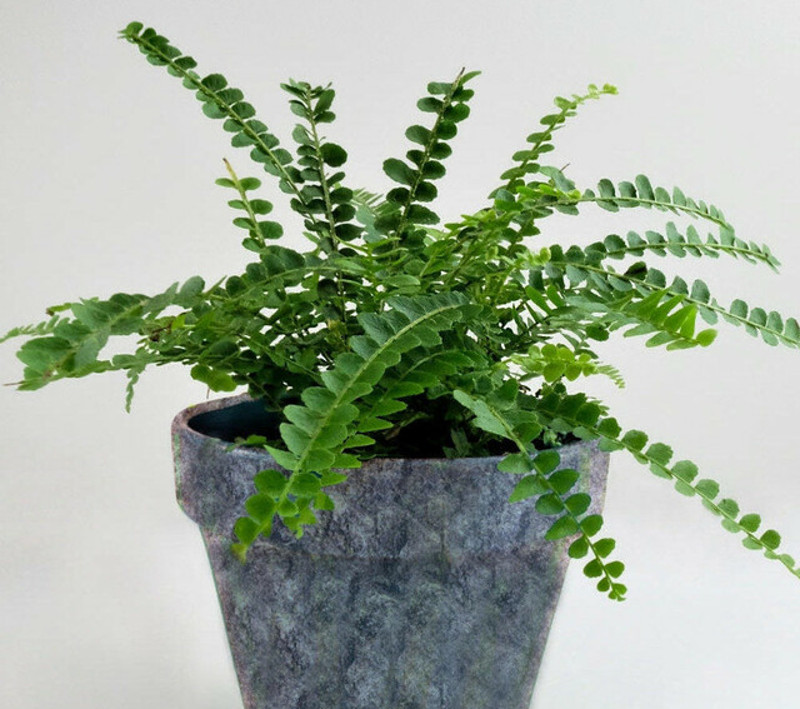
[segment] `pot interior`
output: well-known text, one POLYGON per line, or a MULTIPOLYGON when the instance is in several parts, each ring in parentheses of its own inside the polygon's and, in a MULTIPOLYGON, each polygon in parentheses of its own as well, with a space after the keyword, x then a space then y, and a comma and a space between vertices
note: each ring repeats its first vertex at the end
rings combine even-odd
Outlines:
POLYGON ((206 436, 217 438, 229 442, 233 442, 238 438, 245 438, 251 435, 260 435, 269 438, 276 438, 278 431, 279 418, 276 413, 267 411, 261 401, 255 400, 249 400, 229 406, 205 412, 193 417, 188 420, 188 424, 191 429, 206 436))

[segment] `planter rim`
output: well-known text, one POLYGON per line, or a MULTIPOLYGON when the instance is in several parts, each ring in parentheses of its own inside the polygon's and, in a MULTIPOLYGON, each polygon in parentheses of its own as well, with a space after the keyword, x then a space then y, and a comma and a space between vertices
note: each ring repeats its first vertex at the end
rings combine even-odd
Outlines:
MULTIPOLYGON (((237 395, 208 400, 186 407, 173 418, 172 429, 173 434, 180 430, 188 431, 191 435, 210 442, 222 449, 227 449, 233 444, 219 437, 201 432, 190 425, 193 418, 208 413, 255 401, 249 394, 244 393, 237 395)), ((499 463, 506 455, 497 455, 493 456, 475 456, 451 458, 443 457, 418 457, 408 458, 401 456, 380 456, 366 459, 362 462, 366 465, 372 463, 382 463, 393 461, 409 460, 424 463, 476 462, 478 461, 499 463)), ((558 450, 564 450, 585 445, 587 441, 579 440, 553 447, 558 450)), ((247 451, 248 447, 243 446, 236 449, 238 451, 247 451)))

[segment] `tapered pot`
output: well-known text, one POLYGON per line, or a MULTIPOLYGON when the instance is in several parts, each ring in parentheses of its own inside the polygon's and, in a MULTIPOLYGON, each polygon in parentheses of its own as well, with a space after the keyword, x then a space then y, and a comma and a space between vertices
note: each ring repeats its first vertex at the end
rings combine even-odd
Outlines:
MULTIPOLYGON (((257 540, 244 565, 230 552, 233 526, 252 490, 252 478, 259 470, 278 467, 266 452, 243 448, 228 450, 234 436, 268 430, 271 425, 256 402, 238 396, 195 406, 180 413, 172 425, 177 491, 181 507, 200 527, 208 553, 246 709, 527 709, 567 566, 567 539, 553 544, 543 539, 549 523, 525 503, 507 503, 518 477, 497 471, 498 458, 440 459, 375 459, 350 472, 348 481, 329 490, 337 509, 317 514, 320 521, 299 540, 279 525, 269 540, 257 540)), ((560 448, 561 465, 581 471, 580 488, 591 493, 595 512, 603 503, 608 457, 592 443, 582 442, 560 448)))

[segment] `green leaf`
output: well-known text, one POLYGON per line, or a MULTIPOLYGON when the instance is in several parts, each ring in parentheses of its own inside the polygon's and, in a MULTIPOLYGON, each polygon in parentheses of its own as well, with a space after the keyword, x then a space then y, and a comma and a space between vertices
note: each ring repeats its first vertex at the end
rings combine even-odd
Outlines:
POLYGON ((781 537, 777 531, 770 529, 763 533, 760 540, 767 549, 773 550, 777 549, 781 542, 781 537))
POLYGON ((589 544, 586 538, 583 537, 579 537, 573 541, 568 549, 568 554, 570 558, 576 559, 585 557, 589 551, 589 544))
POLYGON ((548 484, 552 487, 554 491, 560 495, 565 494, 571 490, 580 478, 580 472, 570 469, 562 469, 551 474, 548 479, 548 484))
POLYGON ((245 508, 249 516, 257 522, 262 522, 266 520, 271 520, 275 513, 276 508, 276 504, 274 500, 270 495, 262 494, 257 494, 248 498, 245 503, 245 508))
POLYGON ((303 473, 293 477, 289 489, 291 493, 301 497, 315 497, 320 490, 320 479, 315 475, 303 473))
POLYGON ((444 103, 440 100, 430 96, 421 99, 416 103, 420 111, 436 113, 442 110, 444 103))
POLYGON ((235 390, 237 385, 231 375, 226 372, 212 369, 206 365, 202 364, 195 364, 190 371, 192 378, 204 383, 213 391, 224 391, 226 392, 235 390))
POLYGON ((570 496, 564 500, 565 506, 572 515, 579 516, 585 513, 588 509, 591 503, 591 497, 585 493, 577 493, 570 496))
POLYGON ((695 490, 707 499, 714 499, 719 493, 719 484, 715 481, 708 479, 702 479, 695 486, 695 490))
POLYGON ((390 178, 397 182, 410 186, 414 184, 415 178, 414 171, 405 163, 399 159, 390 158, 383 162, 383 170, 390 178))
POLYGON ((558 519, 545 534, 545 538, 549 540, 557 540, 577 533, 579 529, 578 525, 574 518, 567 516, 565 516, 558 519))
POLYGON ((405 136, 412 142, 419 144, 423 146, 427 145, 431 138, 431 130, 419 125, 410 126, 406 131, 405 136))
POLYGON ((560 514, 564 511, 565 505, 559 496, 553 493, 549 493, 538 498, 535 504, 536 511, 543 515, 555 515, 560 514))
POLYGON ((514 453, 506 456, 498 463, 498 471, 515 474, 523 474, 531 472, 533 468, 533 463, 529 455, 524 453, 514 453))
POLYGON ((316 495, 314 501, 314 505, 316 509, 320 510, 331 511, 335 509, 335 505, 333 500, 326 494, 321 492, 316 495))
POLYGON ((593 542, 597 554, 602 558, 606 558, 612 553, 616 546, 615 540, 610 538, 604 538, 593 542))
POLYGON ((585 533, 587 537, 593 536, 603 527, 603 520, 602 516, 598 514, 586 516, 580 523, 581 528, 585 533))
POLYGON ((274 497, 280 495, 286 487, 288 481, 284 474, 274 469, 269 469, 258 472, 254 478, 254 484, 257 490, 263 493, 268 493, 274 497))
POLYGON ((740 518, 739 523, 740 526, 747 531, 753 533, 757 531, 761 523, 761 517, 756 514, 746 514, 740 518))
POLYGON ((331 143, 327 143, 320 146, 320 151, 323 161, 331 167, 338 167, 344 164, 347 159, 347 153, 341 146, 331 143))
POLYGON ((255 540, 259 533, 259 528, 255 521, 249 518, 238 518, 234 525, 234 533, 239 540, 245 545, 250 546, 255 540))
POLYGON ((556 469, 560 462, 560 456, 557 450, 550 449, 539 452, 536 456, 533 462, 534 466, 539 473, 546 475, 550 473, 556 469))
POLYGON ((636 451, 641 451, 647 443, 648 437, 643 432, 635 430, 630 430, 622 438, 622 443, 636 451))
POLYGON ((518 482, 513 491, 509 499, 511 503, 527 499, 535 495, 540 495, 548 489, 536 475, 527 475, 518 482))

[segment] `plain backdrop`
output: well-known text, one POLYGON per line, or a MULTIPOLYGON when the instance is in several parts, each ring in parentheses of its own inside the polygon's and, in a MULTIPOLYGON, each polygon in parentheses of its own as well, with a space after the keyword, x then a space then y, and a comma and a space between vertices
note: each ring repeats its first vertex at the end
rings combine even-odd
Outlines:
MULTIPOLYGON (((294 122, 278 84, 290 77, 336 85, 338 121, 326 132, 349 150, 348 184, 388 190, 380 163, 407 150, 404 129, 421 118, 414 107, 429 80, 451 80, 461 67, 480 69, 470 120, 462 124, 441 190, 438 211, 450 218, 478 209, 555 95, 582 91, 589 82, 617 84, 621 95, 590 104, 558 136, 554 160, 585 188, 601 177, 630 180, 638 173, 721 206, 741 237, 769 243, 784 264, 781 275, 731 259, 656 263, 668 273, 704 278, 724 305, 736 297, 792 316, 800 314, 800 212, 797 208, 800 116, 800 6, 796 0, 673 2, 417 1, 69 2, 0 3, 0 330, 41 319, 48 305, 118 291, 151 293, 197 273, 212 282, 246 263, 223 191, 214 185, 227 156, 243 176, 260 172, 177 82, 115 37, 134 18, 154 26, 200 63, 200 72, 222 72, 254 102, 262 119, 287 142, 294 122)), ((241 705, 199 533, 175 505, 168 428, 174 412, 207 396, 177 365, 145 374, 129 415, 123 412, 124 378, 117 374, 57 383, 34 394, 0 389, 0 705, 13 709, 232 709, 241 705)), ((627 567, 628 601, 618 605, 600 596, 575 564, 568 576, 534 699, 536 709, 797 708, 796 674, 800 647, 800 580, 740 545, 695 499, 685 498, 620 453, 613 457, 606 509, 607 526, 627 567)), ((610 341, 598 349, 628 380, 625 391, 587 380, 625 426, 642 428, 723 483, 723 491, 783 533, 786 551, 800 554, 799 354, 787 348, 773 348, 723 323, 713 348, 672 353, 644 348, 642 339, 610 341)), ((612 232, 663 227, 666 216, 656 212, 608 214, 587 209, 582 216, 549 219, 539 243, 587 244, 612 232)), ((266 176, 266 196, 287 223, 286 243, 301 247, 299 223, 266 176)), ((14 382, 22 372, 11 342, 0 348, 0 382, 14 382)))

